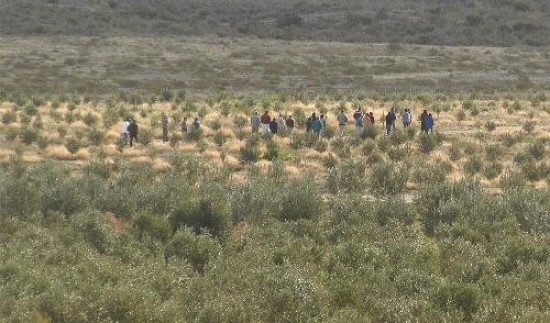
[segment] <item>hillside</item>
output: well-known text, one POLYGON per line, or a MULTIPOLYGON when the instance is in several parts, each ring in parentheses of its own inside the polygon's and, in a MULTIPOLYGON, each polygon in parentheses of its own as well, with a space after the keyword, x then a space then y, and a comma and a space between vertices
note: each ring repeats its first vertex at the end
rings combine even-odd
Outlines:
POLYGON ((307 1, 287 0, 270 1, 264 0, 203 1, 193 0, 106 0, 1 0, 1 4, 0 35, 173 35, 200 36, 208 35, 229 36, 255 36, 259 38, 272 39, 351 42, 378 42, 453 45, 488 45, 497 46, 530 45, 540 46, 550 44, 550 2, 543 0, 478 0, 452 1, 426 0, 411 1, 397 0, 357 0, 345 1, 311 0, 307 1))

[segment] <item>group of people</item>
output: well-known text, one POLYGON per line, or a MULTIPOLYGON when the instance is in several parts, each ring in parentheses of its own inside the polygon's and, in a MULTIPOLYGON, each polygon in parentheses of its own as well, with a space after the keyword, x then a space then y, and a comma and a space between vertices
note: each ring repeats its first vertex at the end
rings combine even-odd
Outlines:
MULTIPOLYGON (((289 134, 293 132, 295 125, 295 121, 291 115, 287 116, 271 117, 268 110, 261 115, 255 110, 250 120, 252 133, 276 134, 284 129, 289 134)), ((361 135, 369 127, 373 128, 375 123, 374 112, 367 112, 358 107, 352 115, 354 122, 356 135, 361 135)), ((327 117, 322 112, 318 115, 314 111, 307 119, 305 124, 307 133, 311 132, 321 137, 327 125, 327 117)), ((137 141, 138 127, 135 120, 130 118, 126 118, 123 124, 122 135, 122 139, 125 145, 133 146, 134 139, 137 141)), ((395 125, 397 118, 397 112, 395 107, 392 107, 384 117, 385 129, 386 136, 396 131, 395 125)), ((434 121, 432 114, 425 109, 420 116, 421 132, 433 133, 434 121)), ((339 127, 339 136, 343 137, 345 128, 349 121, 343 109, 337 113, 337 120, 339 127)), ((411 125, 412 121, 412 113, 409 108, 405 108, 401 115, 401 120, 405 129, 411 125)), ((167 114, 164 111, 162 115, 163 142, 168 142, 168 127, 170 120, 167 114)), ((188 118, 184 117, 181 123, 181 128, 182 136, 189 131, 188 118)), ((195 117, 190 125, 195 129, 199 129, 201 125, 199 118, 195 117)))
MULTIPOLYGON (((287 129, 289 133, 293 131, 295 124, 294 119, 290 116, 285 117, 281 116, 272 118, 269 114, 269 111, 265 111, 261 116, 256 110, 250 120, 252 128, 252 133, 257 133, 261 130, 263 134, 271 133, 275 134, 283 128, 287 129)), ((352 116, 354 122, 356 135, 361 135, 369 127, 373 128, 375 123, 374 112, 367 112, 357 107, 352 116)), ((305 122, 306 132, 311 132, 321 137, 327 125, 327 118, 322 112, 319 116, 314 112, 305 122)), ((398 118, 398 113, 396 108, 392 107, 384 117, 385 130, 385 134, 388 135, 396 131, 396 122, 398 118)), ((428 133, 433 132, 434 122, 432 114, 425 109, 420 117, 421 125, 421 131, 428 133)), ((338 112, 337 117, 339 128, 339 136, 343 137, 345 128, 349 121, 343 109, 338 112)), ((405 108, 400 115, 403 126, 406 130, 412 124, 412 112, 410 108, 405 108)))
POLYGON ((269 115, 269 111, 266 111, 260 116, 257 110, 251 117, 250 121, 252 130, 251 128, 252 133, 259 133, 261 127, 262 134, 266 134, 271 133, 276 134, 284 129, 286 129, 291 134, 293 130, 295 125, 294 119, 290 116, 283 117, 283 116, 276 117, 272 117, 269 115))
POLYGON ((422 114, 420 115, 421 127, 421 132, 431 133, 433 132, 434 122, 433 115, 426 110, 423 110, 422 114))
POLYGON ((135 120, 128 118, 127 117, 123 123, 122 136, 122 140, 125 145, 129 144, 131 148, 133 145, 133 141, 135 140, 137 141, 138 130, 138 126, 135 120))
MULTIPOLYGON (((162 120, 163 134, 163 142, 168 142, 168 127, 170 120, 166 112, 163 112, 162 120)), ((189 131, 188 121, 188 117, 184 117, 182 123, 181 121, 180 129, 182 133, 182 138, 185 134, 185 133, 189 131)), ((201 125, 200 121, 198 117, 195 117, 192 123, 192 127, 195 129, 199 129, 201 125)))

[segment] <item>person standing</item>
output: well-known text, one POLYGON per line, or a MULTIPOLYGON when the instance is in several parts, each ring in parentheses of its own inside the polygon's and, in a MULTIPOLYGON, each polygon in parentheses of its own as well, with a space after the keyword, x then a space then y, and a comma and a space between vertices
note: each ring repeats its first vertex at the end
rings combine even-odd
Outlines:
POLYGON ((165 113, 167 112, 163 112, 162 117, 162 128, 163 132, 162 139, 163 137, 163 142, 168 142, 168 127, 169 119, 167 114, 165 113))
POLYGON ((182 137, 184 136, 187 131, 188 133, 188 126, 187 122, 188 118, 186 117, 184 117, 182 123, 181 122, 181 127, 182 137))
POLYGON ((193 122, 193 126, 195 130, 198 130, 200 127, 200 121, 198 117, 195 117, 193 122))
POLYGON ((251 121, 251 130, 252 134, 257 133, 258 133, 261 122, 261 120, 259 115, 257 111, 255 111, 251 118, 250 123, 251 121))
POLYGON ((269 124, 269 130, 270 130, 272 134, 277 134, 278 130, 278 125, 276 121, 276 118, 273 118, 269 124))
POLYGON ((426 118, 426 133, 433 133, 434 121, 433 117, 431 113, 428 113, 427 117, 426 118))
POLYGON ((410 126, 412 117, 410 112, 408 108, 405 108, 405 109, 401 117, 403 125, 405 129, 409 127, 410 126))
POLYGON ((363 132, 364 129, 363 124, 363 114, 361 110, 362 109, 357 109, 355 113, 354 112, 353 117, 355 121, 355 129, 356 135, 360 136, 363 132))
POLYGON ((348 121, 348 119, 346 115, 345 114, 343 109, 341 109, 337 116, 337 118, 339 126, 339 136, 342 137, 343 137, 345 127, 348 121))
POLYGON ((420 116, 421 128, 421 132, 427 132, 427 123, 426 125, 428 114, 427 110, 423 110, 422 114, 420 116))
POLYGON ((262 124, 263 132, 264 135, 270 132, 270 126, 271 118, 267 109, 261 117, 260 120, 262 124))
POLYGON ((281 115, 278 116, 280 117, 274 118, 277 123, 278 132, 284 131, 286 125, 285 121, 281 115))
POLYGON ((293 131, 295 124, 295 122, 292 116, 288 116, 285 123, 288 130, 288 132, 290 135, 293 131))
POLYGON ((130 147, 133 147, 133 140, 135 139, 137 143, 138 127, 138 125, 137 125, 135 120, 132 120, 129 125, 128 127, 129 139, 130 137, 129 141, 130 147))
POLYGON ((317 116, 312 116, 313 119, 311 123, 311 129, 315 135, 319 138, 321 133, 322 125, 321 119, 316 117, 317 116))
POLYGON ((396 119, 395 108, 392 108, 388 113, 385 118, 386 130, 386 135, 388 135, 395 130, 395 123, 396 119))
POLYGON ((130 124, 130 118, 126 118, 123 123, 121 136, 125 146, 126 145, 127 145, 129 140, 129 136, 128 127, 130 124))

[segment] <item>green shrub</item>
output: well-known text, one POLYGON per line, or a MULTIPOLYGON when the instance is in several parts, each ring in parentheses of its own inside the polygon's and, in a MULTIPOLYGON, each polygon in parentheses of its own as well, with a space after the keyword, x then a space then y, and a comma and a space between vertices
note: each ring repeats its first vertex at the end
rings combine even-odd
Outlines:
POLYGON ((33 144, 38 138, 38 132, 35 130, 31 128, 23 128, 20 133, 21 139, 24 144, 29 145, 33 144))
POLYGON ((15 111, 11 110, 6 112, 2 115, 2 123, 6 125, 8 125, 14 122, 17 122, 17 114, 15 111))
POLYGON ((535 128, 535 124, 532 120, 528 120, 522 125, 522 129, 528 134, 532 134, 535 128))
POLYGON ((177 231, 173 237, 169 242, 165 250, 165 257, 167 261, 171 258, 182 259, 187 261, 194 269, 200 273, 205 271, 209 262, 220 254, 220 247, 218 243, 208 235, 201 234, 197 235, 186 229, 182 229, 177 231))
POLYGON ((203 130, 202 128, 198 128, 190 127, 189 131, 187 132, 185 137, 187 141, 193 141, 198 142, 203 136, 203 130))
POLYGON ((319 184, 313 180, 305 179, 293 179, 284 187, 281 193, 280 204, 280 209, 277 216, 280 220, 287 221, 294 221, 302 219, 309 219, 319 217, 323 209, 323 204, 320 191, 319 184))
POLYGON ((366 189, 368 180, 366 172, 366 163, 359 161, 356 162, 350 159, 349 159, 344 161, 337 167, 330 169, 326 184, 328 189, 332 194, 336 194, 339 192, 361 192, 366 189))
POLYGON ((76 154, 82 147, 82 144, 77 138, 73 137, 69 137, 66 141, 65 146, 67 149, 71 154, 72 155, 76 154))
POLYGON ((90 112, 88 112, 82 119, 85 124, 90 127, 96 125, 99 118, 90 112))
POLYGON ((418 146, 421 152, 427 154, 428 154, 434 150, 434 149, 442 144, 443 138, 441 134, 437 133, 429 134, 425 133, 421 133, 419 137, 418 138, 418 146))
POLYGON ((479 156, 476 155, 469 158, 464 165, 464 170, 465 174, 470 175, 474 175, 480 172, 483 168, 484 164, 482 160, 479 156))
POLYGON ((172 234, 170 226, 166 221, 164 217, 157 216, 146 213, 142 213, 134 218, 133 224, 133 228, 135 233, 140 241, 145 235, 155 240, 157 240, 163 243, 166 243, 172 234))
POLYGON ((485 129, 490 132, 491 132, 495 130, 496 130, 497 125, 496 124, 493 120, 490 120, 485 123, 485 129))
POLYGON ((104 143, 105 139, 105 133, 100 129, 94 127, 94 128, 89 129, 87 136, 88 142, 96 146, 100 146, 104 143))
POLYGON ((501 163, 493 161, 485 165, 483 169, 483 175, 488 179, 493 179, 497 177, 502 173, 503 169, 503 167, 501 163))
POLYGON ((205 197, 205 198, 189 203, 184 203, 176 207, 171 213, 169 217, 169 221, 174 231, 184 226, 191 228, 196 234, 203 233, 209 233, 217 237, 223 237, 228 233, 230 226, 230 220, 229 215, 226 211, 224 206, 220 205, 205 197))
POLYGON ((403 192, 406 188, 406 184, 409 177, 409 171, 406 167, 391 163, 380 162, 374 165, 369 176, 369 183, 371 191, 375 194, 383 196, 390 195, 394 195, 403 192))
POLYGON ((538 140, 533 144, 529 145, 528 150, 529 155, 536 160, 541 160, 544 158, 545 154, 545 145, 542 141, 538 140))

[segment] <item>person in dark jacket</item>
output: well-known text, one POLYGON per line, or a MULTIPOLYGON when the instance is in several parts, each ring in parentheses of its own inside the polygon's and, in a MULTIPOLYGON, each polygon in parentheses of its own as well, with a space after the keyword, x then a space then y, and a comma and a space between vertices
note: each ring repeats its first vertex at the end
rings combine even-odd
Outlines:
POLYGON ((423 110, 422 114, 420 115, 421 127, 421 132, 426 132, 428 131, 427 124, 427 120, 428 114, 427 110, 423 110))
POLYGON ((388 113, 385 118, 386 130, 386 134, 389 135, 394 130, 396 118, 395 110, 393 107, 388 113))
POLYGON ((286 118, 286 126, 288 130, 289 134, 292 133, 292 132, 294 128, 295 124, 294 118, 293 120, 292 116, 288 116, 288 118, 286 118))
POLYGON ((133 145, 133 142, 134 138, 137 142, 138 129, 138 125, 137 125, 135 120, 132 120, 128 126, 129 140, 130 147, 134 146, 133 145))
POLYGON ((278 125, 275 118, 273 118, 269 124, 269 129, 273 134, 277 134, 278 129, 278 125))

